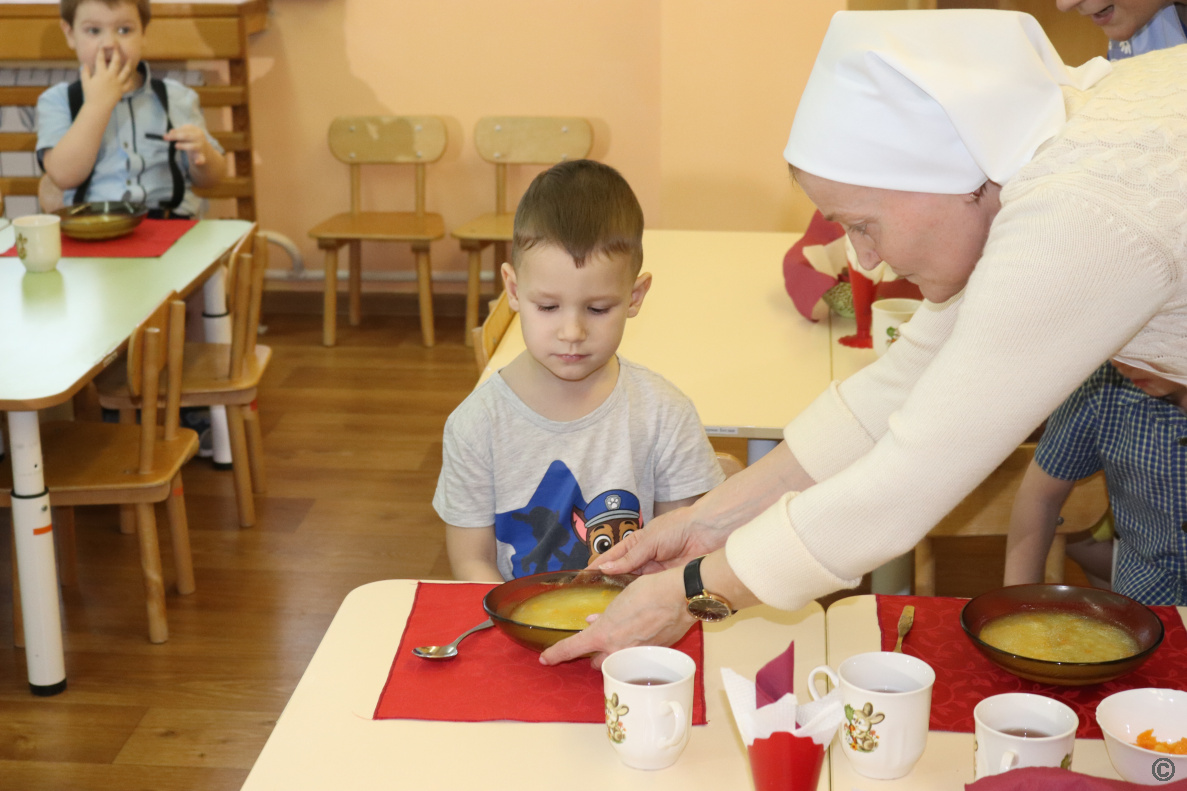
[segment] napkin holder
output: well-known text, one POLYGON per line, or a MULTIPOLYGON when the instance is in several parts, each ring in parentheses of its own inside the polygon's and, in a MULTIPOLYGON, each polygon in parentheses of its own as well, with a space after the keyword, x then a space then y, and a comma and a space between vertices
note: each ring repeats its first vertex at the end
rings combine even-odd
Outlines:
POLYGON ((823 764, 825 745, 816 743, 812 738, 783 731, 773 733, 767 738, 757 738, 747 747, 755 791, 814 791, 817 787, 823 764))

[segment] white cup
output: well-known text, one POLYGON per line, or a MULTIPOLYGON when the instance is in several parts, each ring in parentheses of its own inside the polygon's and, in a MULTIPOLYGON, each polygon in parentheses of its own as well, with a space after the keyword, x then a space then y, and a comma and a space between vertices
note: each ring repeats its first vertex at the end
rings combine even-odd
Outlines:
POLYGON ((53 271, 61 256, 60 218, 55 215, 37 214, 17 218, 13 220, 18 256, 28 271, 37 273, 53 271))
POLYGON ((872 306, 871 332, 874 350, 879 357, 898 339, 900 325, 907 322, 922 304, 922 301, 914 299, 896 298, 875 301, 872 306))
POLYGON ((651 770, 665 768, 674 764, 684 749, 690 736, 694 680, 696 664, 688 655, 675 649, 653 646, 638 646, 613 652, 603 663, 606 724, 610 741, 622 762, 631 768, 651 770))
POLYGON ((989 697, 979 702, 974 709, 975 731, 974 752, 975 780, 1021 767, 1055 767, 1070 768, 1076 732, 1079 724, 1078 717, 1071 708, 1059 701, 1040 695, 1025 693, 1006 693, 989 697))
POLYGON ((846 718, 840 727, 839 738, 845 754, 857 773, 872 779, 895 779, 907 775, 921 756, 926 746, 935 673, 927 663, 906 654, 891 652, 872 652, 855 655, 843 661, 835 673, 827 665, 814 668, 809 675, 809 690, 814 701, 822 697, 815 680, 820 673, 827 676, 831 683, 840 688, 846 718))

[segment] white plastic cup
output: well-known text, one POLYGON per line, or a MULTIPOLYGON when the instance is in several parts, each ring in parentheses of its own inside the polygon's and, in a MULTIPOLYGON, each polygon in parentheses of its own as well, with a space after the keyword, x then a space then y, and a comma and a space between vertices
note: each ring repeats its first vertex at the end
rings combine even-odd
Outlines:
POLYGON ((1059 701, 1040 695, 1025 693, 1005 693, 985 698, 974 707, 975 732, 974 751, 975 780, 1022 767, 1055 767, 1070 768, 1076 733, 1079 723, 1078 717, 1071 708, 1059 701))
POLYGON ((17 254, 28 272, 39 273, 54 271, 61 256, 60 218, 56 215, 36 214, 17 218, 12 221, 15 233, 17 254))
POLYGON ((623 764, 632 768, 648 770, 662 769, 675 764, 690 738, 694 680, 697 665, 688 655, 675 649, 653 646, 638 646, 613 652, 603 664, 606 725, 609 739, 623 764))
POLYGON ((901 325, 907 322, 922 305, 922 301, 914 299, 896 298, 875 301, 872 305, 871 333, 874 350, 878 356, 883 355, 898 338, 901 325))

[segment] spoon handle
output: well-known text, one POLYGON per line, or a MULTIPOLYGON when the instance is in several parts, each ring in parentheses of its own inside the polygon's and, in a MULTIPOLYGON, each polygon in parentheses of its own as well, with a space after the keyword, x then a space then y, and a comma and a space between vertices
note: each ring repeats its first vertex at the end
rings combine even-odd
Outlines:
POLYGON ((458 636, 451 645, 455 647, 466 637, 478 631, 489 628, 493 626, 493 621, 490 619, 487 620, 475 626, 458 636))

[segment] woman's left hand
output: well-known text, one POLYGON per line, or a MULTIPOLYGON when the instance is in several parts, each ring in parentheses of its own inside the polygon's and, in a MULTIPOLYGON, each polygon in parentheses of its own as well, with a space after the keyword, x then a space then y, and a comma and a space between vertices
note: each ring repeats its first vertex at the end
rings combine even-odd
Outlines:
POLYGON ((687 611, 682 568, 674 568, 666 571, 645 575, 628 585, 590 626, 577 634, 558 643, 541 654, 541 663, 553 665, 591 654, 593 668, 598 669, 609 654, 622 648, 638 645, 670 645, 680 639, 696 621, 687 611))

